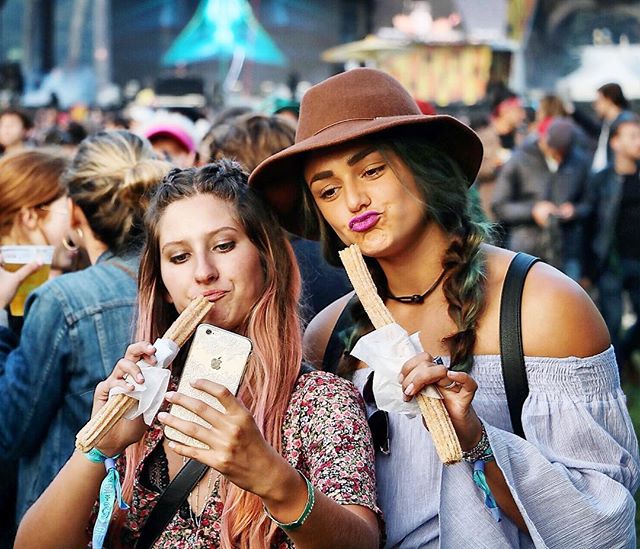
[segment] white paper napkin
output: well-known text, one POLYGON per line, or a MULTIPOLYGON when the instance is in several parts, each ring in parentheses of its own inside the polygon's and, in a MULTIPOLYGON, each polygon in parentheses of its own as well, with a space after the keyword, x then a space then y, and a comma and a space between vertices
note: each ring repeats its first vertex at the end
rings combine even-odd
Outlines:
POLYGON ((151 365, 142 360, 137 363, 140 368, 146 382, 141 384, 130 378, 126 381, 134 386, 134 390, 129 392, 120 387, 112 388, 108 396, 124 393, 138 401, 137 407, 129 411, 124 417, 130 419, 143 415, 145 423, 150 426, 162 403, 169 384, 170 372, 167 368, 175 358, 180 348, 172 340, 159 338, 153 343, 156 350, 155 357, 157 361, 157 365, 151 365))
MULTIPOLYGON (((359 339, 350 354, 370 366, 375 372, 373 379, 373 391, 377 406, 381 410, 403 414, 412 417, 420 414, 420 409, 415 399, 404 402, 402 387, 397 378, 405 362, 423 350, 419 338, 419 332, 410 336, 399 324, 393 323, 375 330, 359 339)), ((434 386, 428 386, 424 390, 428 396, 436 398, 443 398, 434 386)))

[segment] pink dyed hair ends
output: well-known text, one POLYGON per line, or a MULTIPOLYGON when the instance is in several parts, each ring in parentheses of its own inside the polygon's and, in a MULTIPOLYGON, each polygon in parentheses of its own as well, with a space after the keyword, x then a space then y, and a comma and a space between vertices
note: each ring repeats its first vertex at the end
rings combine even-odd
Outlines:
MULTIPOLYGON (((300 275, 293 251, 284 232, 269 213, 250 215, 254 218, 252 227, 247 227, 248 220, 242 218, 237 201, 247 199, 253 212, 257 209, 267 212, 258 205, 252 203, 255 197, 246 197, 244 189, 235 204, 240 220, 260 254, 264 270, 265 286, 261 297, 249 312, 242 333, 251 339, 255 347, 238 396, 250 411, 265 440, 280 453, 282 448, 282 427, 292 392, 298 378, 302 357, 302 339, 298 307, 301 285, 300 275)), ((153 341, 163 333, 177 313, 163 298, 165 291, 159 276, 159 255, 156 229, 158 220, 162 213, 161 209, 153 212, 155 219, 146 218, 148 240, 141 261, 139 281, 137 340, 153 341)), ((220 493, 225 508, 222 519, 221 538, 223 546, 232 546, 268 548, 278 528, 265 516, 260 498, 233 485, 222 478, 220 493)), ((140 441, 126 449, 126 469, 123 482, 123 497, 131 502, 134 480, 145 450, 144 442, 140 441)), ((120 535, 126 519, 126 513, 118 511, 109 537, 115 546, 121 546, 120 535)), ((217 191, 199 188, 196 193, 217 195, 217 191)), ((227 161, 221 161, 222 170, 228 169, 227 161)), ((188 171, 195 175, 199 171, 188 171)))

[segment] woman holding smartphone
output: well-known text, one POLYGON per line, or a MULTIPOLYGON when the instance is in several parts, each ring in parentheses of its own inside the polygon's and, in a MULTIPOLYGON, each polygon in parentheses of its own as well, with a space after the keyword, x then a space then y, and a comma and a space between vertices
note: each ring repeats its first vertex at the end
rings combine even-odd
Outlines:
MULTIPOLYGON (((323 371, 300 374, 302 359, 301 332, 297 313, 300 279, 292 251, 278 223, 246 184, 246 177, 237 164, 223 160, 202 168, 172 171, 156 191, 146 216, 147 242, 140 265, 138 343, 131 345, 108 379, 97 387, 94 398, 94 413, 104 405, 113 386, 131 387, 123 380, 127 373, 139 380, 141 373, 135 363, 142 357, 153 361, 154 350, 149 342, 160 336, 195 296, 204 295, 216 303, 206 322, 250 338, 254 346, 238 396, 212 381, 198 380, 193 386, 218 398, 226 410, 225 415, 198 400, 170 391, 167 400, 199 415, 211 425, 210 430, 162 412, 148 429, 140 418, 121 422, 98 446, 104 456, 121 456, 116 463, 124 475, 123 493, 131 509, 117 512, 109 527, 108 543, 114 547, 133 547, 162 491, 190 457, 211 467, 159 537, 156 547, 377 547, 379 538, 371 441, 358 393, 351 384, 323 371), (162 436, 165 424, 210 446, 207 451, 172 442, 162 436)), ((95 503, 105 469, 77 451, 20 525, 16 547, 70 547, 86 545, 96 513, 95 503)), ((173 388, 179 378, 183 351, 173 363, 173 388)))
MULTIPOLYGON (((266 196, 289 229, 305 235, 303 220, 308 222, 306 235, 320 237, 331 260, 345 246, 357 243, 366 259, 378 292, 398 324, 410 334, 418 333, 423 350, 397 369, 397 398, 412 399, 427 385, 437 384, 464 453, 462 463, 443 467, 421 419, 388 413, 390 440, 376 456, 379 504, 384 514, 388 547, 634 547, 635 539, 633 495, 640 480, 638 446, 620 386, 615 357, 604 322, 587 294, 573 281, 548 265, 537 263, 530 268, 521 296, 501 298, 514 253, 485 243, 485 228, 473 219, 468 189, 475 178, 483 155, 479 139, 469 128, 450 116, 424 116, 402 85, 384 72, 362 68, 337 75, 309 89, 304 96, 295 144, 263 162, 251 175, 250 184, 266 196), (501 357, 500 318, 521 305, 521 322, 509 322, 505 334, 512 345, 519 341, 523 348, 522 369, 514 371, 528 379, 528 395, 519 413, 510 414, 501 357), (520 421, 523 435, 514 434, 520 421)), ((315 317, 305 333, 305 342, 318 364, 336 371, 338 360, 371 325, 359 304, 346 295, 315 317)), ((371 368, 351 357, 342 369, 366 394, 371 368)))

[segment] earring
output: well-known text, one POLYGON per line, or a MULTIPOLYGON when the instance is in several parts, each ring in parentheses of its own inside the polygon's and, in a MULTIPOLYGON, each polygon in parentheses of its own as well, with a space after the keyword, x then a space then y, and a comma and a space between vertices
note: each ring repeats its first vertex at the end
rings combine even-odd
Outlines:
POLYGON ((68 236, 65 236, 62 241, 62 245, 67 251, 72 252, 76 252, 79 250, 79 246, 72 241, 68 236))
POLYGON ((84 234, 81 228, 79 227, 75 229, 75 230, 80 238, 80 239, 84 239, 84 234))

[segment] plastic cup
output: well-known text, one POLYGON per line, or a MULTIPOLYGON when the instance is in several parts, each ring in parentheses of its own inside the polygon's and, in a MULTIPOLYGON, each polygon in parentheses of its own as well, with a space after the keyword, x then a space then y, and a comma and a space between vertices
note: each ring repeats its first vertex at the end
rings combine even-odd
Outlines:
POLYGON ((13 316, 24 316, 24 305, 28 295, 36 288, 48 280, 50 273, 54 249, 54 246, 0 246, 0 252, 2 255, 2 266, 6 271, 15 272, 24 265, 38 260, 42 265, 38 270, 33 273, 22 282, 10 304, 10 311, 13 316))

